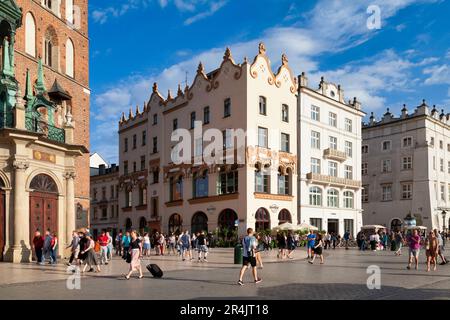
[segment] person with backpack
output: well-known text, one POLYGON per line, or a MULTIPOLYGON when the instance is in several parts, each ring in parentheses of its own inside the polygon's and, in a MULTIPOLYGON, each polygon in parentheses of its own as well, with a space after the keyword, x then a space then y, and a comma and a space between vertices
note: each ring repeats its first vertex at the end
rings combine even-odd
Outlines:
POLYGON ((254 284, 259 283, 263 280, 260 278, 258 278, 256 265, 256 261, 255 252, 257 244, 256 239, 254 236, 254 232, 252 228, 247 228, 247 236, 243 239, 242 243, 243 247, 243 265, 240 271, 238 284, 242 286, 244 285, 243 281, 243 277, 249 265, 251 265, 254 280, 254 284))

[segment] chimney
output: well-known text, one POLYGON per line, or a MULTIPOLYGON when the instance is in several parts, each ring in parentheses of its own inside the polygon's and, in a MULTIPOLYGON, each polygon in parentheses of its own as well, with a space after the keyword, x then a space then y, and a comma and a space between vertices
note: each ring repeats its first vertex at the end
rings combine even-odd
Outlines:
POLYGON ((104 164, 100 164, 102 165, 99 165, 99 175, 103 175, 105 174, 106 166, 104 164))

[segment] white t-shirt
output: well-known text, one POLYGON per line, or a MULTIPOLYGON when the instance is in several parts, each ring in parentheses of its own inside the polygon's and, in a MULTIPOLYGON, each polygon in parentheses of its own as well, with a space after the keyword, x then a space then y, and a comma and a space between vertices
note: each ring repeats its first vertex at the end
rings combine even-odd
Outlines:
POLYGON ((150 240, 148 236, 144 236, 144 243, 146 244, 150 244, 150 240))

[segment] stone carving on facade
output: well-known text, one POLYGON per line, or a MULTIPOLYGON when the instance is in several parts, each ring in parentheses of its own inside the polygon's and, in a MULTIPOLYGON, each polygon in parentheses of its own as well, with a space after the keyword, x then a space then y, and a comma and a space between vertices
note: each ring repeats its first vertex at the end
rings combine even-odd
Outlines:
POLYGON ((25 161, 17 160, 16 159, 13 163, 13 166, 15 170, 19 170, 24 171, 28 169, 29 167, 29 163, 25 161))
POLYGON ((71 179, 75 179, 76 177, 76 173, 74 172, 65 172, 63 175, 63 177, 67 180, 71 179))

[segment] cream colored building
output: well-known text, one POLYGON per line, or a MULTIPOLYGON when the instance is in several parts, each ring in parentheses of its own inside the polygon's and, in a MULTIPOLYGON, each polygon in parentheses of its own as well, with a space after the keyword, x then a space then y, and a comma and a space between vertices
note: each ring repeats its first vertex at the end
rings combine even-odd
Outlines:
POLYGON ((361 204, 361 142, 362 138, 361 129, 361 121, 365 113, 361 111, 361 104, 356 100, 345 102, 342 87, 326 82, 322 78, 317 89, 313 89, 309 86, 307 77, 303 73, 299 79, 300 84, 298 101, 299 113, 298 149, 299 161, 299 223, 306 223, 314 225, 320 229, 342 235, 348 230, 354 237, 362 225, 361 204))
POLYGON ((120 230, 118 226, 119 207, 118 203, 119 189, 118 183, 119 179, 119 168, 113 163, 109 168, 104 164, 100 164, 98 168, 91 168, 90 185, 91 190, 90 223, 90 229, 94 237, 96 237, 104 230, 109 231, 114 238, 120 230))
POLYGON ((237 223, 239 233, 243 234, 248 226, 259 230, 272 228, 282 222, 289 221, 297 225, 297 82, 285 56, 277 72, 273 73, 264 44, 260 44, 258 53, 250 63, 246 58, 241 64, 235 62, 229 49, 225 52, 222 63, 217 69, 206 74, 201 63, 192 85, 183 89, 179 87, 175 96, 170 93, 163 97, 155 83, 149 101, 142 110, 130 110, 128 117, 122 116, 119 126, 120 189, 119 200, 120 207, 119 224, 121 228, 156 229, 164 232, 214 230, 220 227, 234 228, 237 223), (204 162, 176 164, 170 152, 177 143, 171 141, 172 131, 182 128, 188 130, 193 136, 190 142, 193 160, 207 150, 209 144, 208 135, 212 134, 224 141, 227 153, 213 164, 204 162), (245 142, 239 149, 237 139, 231 144, 229 129, 240 129, 247 134, 245 142), (202 121, 203 135, 194 135, 194 121, 202 121), (233 158, 233 154, 241 155, 241 159, 233 158))
POLYGON ((429 228, 442 230, 448 228, 450 215, 446 213, 450 210, 450 115, 429 106, 424 102, 413 111, 409 113, 405 105, 401 111, 401 115, 396 117, 388 110, 378 122, 372 114, 369 122, 363 126, 362 165, 364 192, 362 198, 364 213, 364 222, 370 224, 381 224, 392 230, 400 228, 406 216, 410 214, 416 219, 418 225, 423 225, 429 228))

